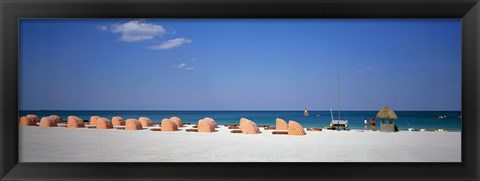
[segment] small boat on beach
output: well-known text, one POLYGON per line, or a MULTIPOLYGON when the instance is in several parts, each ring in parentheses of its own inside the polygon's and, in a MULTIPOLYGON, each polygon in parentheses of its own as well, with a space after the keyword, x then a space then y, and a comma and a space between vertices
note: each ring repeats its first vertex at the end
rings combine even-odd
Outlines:
POLYGON ((332 119, 329 127, 327 127, 327 129, 340 130, 348 130, 348 120, 340 120, 340 118, 339 116, 337 120, 334 120, 333 117, 333 113, 331 109, 331 115, 332 119))
POLYGON ((334 120, 333 116, 333 112, 331 108, 330 110, 331 114, 331 122, 329 127, 327 127, 327 129, 344 130, 348 130, 348 120, 341 120, 340 117, 340 95, 339 88, 340 90, 339 81, 339 76, 337 76, 337 92, 338 110, 338 115, 337 120, 334 120))

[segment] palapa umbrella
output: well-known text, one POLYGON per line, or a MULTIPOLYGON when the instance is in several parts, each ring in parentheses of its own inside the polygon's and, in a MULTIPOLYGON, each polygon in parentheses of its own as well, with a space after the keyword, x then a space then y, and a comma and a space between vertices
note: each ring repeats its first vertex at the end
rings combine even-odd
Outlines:
POLYGON ((396 114, 390 107, 386 106, 385 106, 378 112, 376 117, 379 119, 383 119, 382 120, 382 124, 384 122, 383 120, 386 119, 390 120, 394 120, 398 119, 397 115, 396 114))

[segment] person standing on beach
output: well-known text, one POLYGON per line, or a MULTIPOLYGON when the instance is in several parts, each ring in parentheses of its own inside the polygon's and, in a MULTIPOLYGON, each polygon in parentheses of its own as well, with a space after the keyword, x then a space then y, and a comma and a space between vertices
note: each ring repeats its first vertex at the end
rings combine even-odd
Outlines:
POLYGON ((375 120, 373 117, 370 122, 371 126, 371 129, 372 131, 376 131, 375 123, 376 125, 375 120))
POLYGON ((367 122, 367 118, 365 118, 364 121, 364 130, 368 130, 367 122))

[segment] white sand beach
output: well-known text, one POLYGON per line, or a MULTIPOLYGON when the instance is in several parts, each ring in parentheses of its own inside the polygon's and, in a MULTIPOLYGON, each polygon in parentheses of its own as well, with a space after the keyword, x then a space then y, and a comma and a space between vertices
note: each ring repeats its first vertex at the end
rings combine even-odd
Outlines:
POLYGON ((53 127, 49 128, 21 126, 19 140, 19 162, 26 162, 461 162, 461 132, 407 132, 387 133, 367 131, 363 132, 357 130, 343 131, 327 131, 315 132, 307 131, 306 136, 271 135, 271 130, 260 129, 262 133, 257 135, 237 134, 230 133, 229 129, 219 125, 218 132, 210 133, 185 132, 190 126, 182 127, 180 131, 172 132, 151 131, 147 130, 133 131, 118 130, 114 129, 104 130, 81 128, 67 128, 53 127))

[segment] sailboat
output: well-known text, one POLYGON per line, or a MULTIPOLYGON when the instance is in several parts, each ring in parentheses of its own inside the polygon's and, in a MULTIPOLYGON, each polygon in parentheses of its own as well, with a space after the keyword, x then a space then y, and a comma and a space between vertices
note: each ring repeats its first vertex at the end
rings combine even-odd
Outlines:
POLYGON ((334 128, 336 130, 347 130, 348 128, 348 120, 341 120, 340 117, 340 90, 339 92, 340 86, 339 79, 339 75, 337 75, 337 92, 338 110, 338 115, 337 120, 334 120, 333 116, 333 112, 332 109, 330 109, 331 113, 331 119, 332 119, 330 124, 330 128, 334 128))
POLYGON ((304 110, 304 116, 308 116, 308 114, 309 116, 308 111, 306 107, 304 110))

